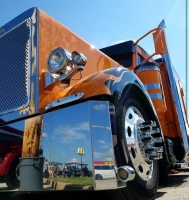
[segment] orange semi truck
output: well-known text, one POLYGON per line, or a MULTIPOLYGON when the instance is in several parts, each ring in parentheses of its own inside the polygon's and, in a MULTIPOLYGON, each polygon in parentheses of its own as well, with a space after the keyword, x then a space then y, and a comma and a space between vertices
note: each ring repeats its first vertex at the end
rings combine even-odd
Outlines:
MULTIPOLYGON (((31 8, 9 22, 0 28, 0 135, 0 144, 7 147, 10 151, 18 154, 11 157, 8 165, 4 164, 7 157, 5 152, 0 153, 0 169, 7 168, 0 171, 0 175, 6 179, 10 188, 19 187, 19 177, 15 174, 19 164, 18 158, 21 154, 22 144, 18 147, 19 151, 10 150, 13 145, 10 141, 14 139, 4 140, 7 135, 15 137, 19 133, 23 133, 22 141, 29 122, 41 120, 37 128, 40 139, 37 148, 43 148, 43 155, 50 161, 61 153, 63 159, 67 161, 77 159, 77 148, 83 148, 86 153, 80 156, 93 173, 91 187, 82 187, 82 189, 104 190, 110 192, 110 196, 115 199, 124 198, 129 200, 138 199, 155 199, 158 183, 166 185, 169 181, 168 176, 170 170, 176 168, 180 162, 188 162, 188 122, 187 111, 184 101, 184 93, 179 78, 171 64, 166 42, 164 30, 164 22, 136 41, 128 41, 100 49, 95 48, 50 16, 38 8, 31 8), (114 167, 114 173, 109 180, 95 179, 95 165, 96 161, 111 162, 114 167), (153 54, 148 54, 139 44, 141 40, 151 34, 155 49, 153 54), (8 127, 10 131, 4 131, 8 127)), ((31 136, 29 146, 35 139, 31 136)))

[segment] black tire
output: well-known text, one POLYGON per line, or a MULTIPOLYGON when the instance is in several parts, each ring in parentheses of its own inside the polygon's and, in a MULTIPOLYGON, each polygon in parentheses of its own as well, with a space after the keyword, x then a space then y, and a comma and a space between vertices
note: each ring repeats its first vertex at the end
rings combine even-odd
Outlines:
MULTIPOLYGON (((115 115, 115 126, 118 139, 117 149, 116 151, 120 155, 117 155, 118 165, 127 165, 133 167, 136 173, 135 179, 127 183, 126 187, 118 190, 113 190, 110 192, 113 199, 137 200, 151 200, 155 199, 156 191, 157 193, 159 172, 158 165, 158 161, 155 160, 150 163, 146 162, 144 166, 133 164, 135 157, 137 159, 142 157, 140 156, 137 157, 137 154, 142 155, 140 150, 138 154, 135 147, 135 153, 132 153, 132 145, 131 147, 127 144, 129 140, 127 138, 130 133, 129 129, 130 127, 125 127, 125 123, 127 125, 127 120, 126 116, 133 108, 133 117, 136 112, 140 119, 144 119, 145 122, 151 120, 156 121, 156 118, 154 114, 153 110, 148 102, 143 100, 139 101, 139 98, 137 98, 133 95, 129 97, 125 95, 118 103, 115 107, 116 114, 115 115), (147 171, 149 167, 150 171, 147 171)), ((132 120, 135 121, 137 120, 132 120)), ((133 131, 134 133, 134 128, 133 131)))
POLYGON ((19 188, 20 182, 17 172, 18 169, 19 171, 19 158, 16 158, 11 164, 10 169, 9 167, 9 171, 5 179, 5 181, 9 189, 15 189, 19 188))
POLYGON ((168 164, 166 160, 160 160, 159 163, 159 185, 164 186, 168 186, 170 182, 169 181, 169 169, 168 164))
POLYGON ((103 175, 97 174, 95 176, 95 180, 102 180, 103 179, 102 176, 103 175))

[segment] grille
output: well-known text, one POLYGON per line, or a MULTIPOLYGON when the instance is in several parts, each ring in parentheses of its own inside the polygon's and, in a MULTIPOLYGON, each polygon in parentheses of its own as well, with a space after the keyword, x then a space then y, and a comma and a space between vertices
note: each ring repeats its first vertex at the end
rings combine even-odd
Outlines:
POLYGON ((30 39, 30 25, 31 23, 29 19, 21 24, 10 31, 1 37, 0 38, 0 114, 3 114, 20 109, 27 106, 29 102, 28 82, 29 78, 29 57, 30 51, 29 53, 30 39))

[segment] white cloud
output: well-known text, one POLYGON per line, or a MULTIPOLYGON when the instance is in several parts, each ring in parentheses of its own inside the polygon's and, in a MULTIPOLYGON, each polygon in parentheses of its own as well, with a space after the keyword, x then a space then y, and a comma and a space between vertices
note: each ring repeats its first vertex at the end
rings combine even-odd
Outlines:
POLYGON ((110 148, 110 144, 106 142, 103 140, 98 140, 97 142, 101 145, 98 147, 105 149, 106 149, 110 148))
POLYGON ((77 162, 79 161, 75 158, 73 158, 68 161, 69 162, 77 162))
POLYGON ((95 104, 94 109, 98 111, 100 110, 104 110, 106 107, 106 105, 102 104, 98 104, 100 105, 96 105, 95 104))
POLYGON ((84 123, 77 124, 77 127, 76 125, 75 130, 82 130, 89 131, 90 129, 89 123, 87 122, 82 122, 84 123))
POLYGON ((54 134, 59 135, 61 136, 60 141, 61 139, 61 143, 71 143, 74 139, 74 141, 77 140, 86 139, 86 135, 80 132, 84 131, 88 131, 90 130, 89 123, 85 122, 85 123, 76 124, 75 126, 65 125, 61 127, 59 127, 55 130, 54 134))
POLYGON ((47 133, 43 132, 42 135, 43 139, 45 137, 47 137, 47 133))
POLYGON ((107 143, 103 140, 98 140, 97 142, 101 144, 105 144, 107 143))
POLYGON ((107 161, 112 161, 113 159, 113 154, 114 156, 113 151, 113 149, 112 148, 108 150, 110 151, 104 152, 94 152, 94 160, 100 160, 98 159, 102 160, 107 161))
POLYGON ((101 148, 104 149, 108 149, 109 147, 108 143, 107 145, 102 145, 101 148))
POLYGON ((110 44, 113 45, 125 42, 126 41, 128 40, 117 40, 119 41, 114 41, 110 44))
MULTIPOLYGON (((119 41, 115 41, 111 42, 111 45, 115 45, 121 43, 128 41, 129 40, 117 40, 119 41)), ((137 40, 131 40, 135 42, 137 40)))

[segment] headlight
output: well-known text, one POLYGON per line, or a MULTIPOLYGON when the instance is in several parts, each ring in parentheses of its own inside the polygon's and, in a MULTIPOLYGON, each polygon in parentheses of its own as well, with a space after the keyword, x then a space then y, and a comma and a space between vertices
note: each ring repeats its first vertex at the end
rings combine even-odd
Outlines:
POLYGON ((87 61, 87 59, 83 54, 76 51, 73 51, 71 55, 72 61, 74 64, 83 65, 84 67, 87 61))
POLYGON ((48 57, 47 62, 47 66, 50 73, 65 74, 69 71, 70 71, 71 67, 71 54, 69 52, 64 49, 60 47, 57 47, 52 51, 48 57))

